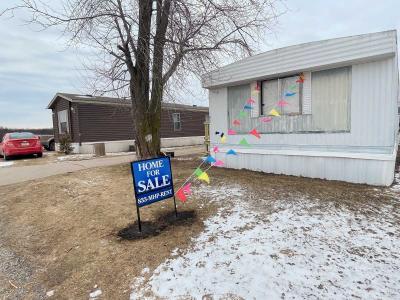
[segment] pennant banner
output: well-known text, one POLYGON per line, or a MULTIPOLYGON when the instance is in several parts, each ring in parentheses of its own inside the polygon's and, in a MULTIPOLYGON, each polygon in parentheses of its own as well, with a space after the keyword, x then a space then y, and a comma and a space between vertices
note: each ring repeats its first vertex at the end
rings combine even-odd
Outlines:
POLYGON ((228 135, 235 135, 236 133, 236 131, 231 129, 228 130, 228 135))
POLYGON ((253 109, 251 105, 245 105, 244 108, 245 109, 249 110, 253 109))
POLYGON ((183 203, 187 201, 187 198, 185 194, 184 193, 183 189, 179 189, 176 193, 177 194, 175 194, 178 199, 183 203))
POLYGON ((211 164, 216 162, 216 159, 210 155, 204 158, 205 163, 206 162, 211 164))
POLYGON ((239 120, 235 119, 233 122, 233 125, 240 125, 241 124, 239 120))
POLYGON ((259 140, 261 138, 260 134, 255 128, 249 132, 250 134, 258 138, 259 140))
POLYGON ((249 146, 251 145, 247 142, 246 138, 243 138, 239 143, 240 145, 249 146))
POLYGON ((226 143, 226 138, 227 140, 226 136, 222 136, 224 137, 221 137, 221 143, 226 143))
POLYGON ((270 122, 274 119, 271 117, 263 117, 262 119, 261 117, 261 122, 268 123, 266 122, 270 122))
POLYGON ((278 101, 277 105, 281 107, 285 106, 289 104, 288 102, 284 100, 279 100, 281 101, 278 101))
POLYGON ((281 115, 274 109, 272 109, 269 113, 269 115, 276 116, 277 116, 277 117, 281 115))
POLYGON ((236 151, 232 149, 231 149, 229 150, 228 150, 226 154, 229 155, 237 155, 236 151))
POLYGON ((239 113, 239 117, 242 118, 246 117, 247 115, 248 114, 244 111, 240 111, 239 113))
POLYGON ((221 160, 218 160, 212 165, 218 167, 220 166, 223 166, 224 164, 225 163, 221 160))
POLYGON ((198 176, 198 179, 201 180, 206 181, 204 182, 210 183, 210 180, 208 174, 206 172, 202 172, 202 174, 198 176))
POLYGON ((255 104, 255 102, 252 98, 248 98, 250 99, 247 99, 246 103, 249 104, 255 104))
POLYGON ((214 146, 213 151, 215 153, 219 152, 219 150, 218 146, 214 146))
POLYGON ((297 92, 286 92, 285 96, 288 97, 294 96, 296 93, 297 92))

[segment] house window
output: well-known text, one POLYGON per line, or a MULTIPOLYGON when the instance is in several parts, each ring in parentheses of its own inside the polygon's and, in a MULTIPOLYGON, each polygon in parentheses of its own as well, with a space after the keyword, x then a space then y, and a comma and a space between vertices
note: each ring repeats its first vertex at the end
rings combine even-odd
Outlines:
POLYGON ((173 121, 174 131, 180 131, 181 129, 181 122, 180 113, 173 113, 172 116, 173 121))
POLYGON ((58 122, 59 132, 60 134, 69 133, 68 113, 68 110, 58 111, 58 122))
POLYGON ((268 115, 269 112, 273 109, 277 110, 281 115, 297 115, 301 114, 302 83, 296 82, 299 78, 299 75, 294 76, 263 81, 262 83, 262 94, 261 99, 262 111, 264 115, 268 115))
POLYGON ((311 91, 313 123, 316 130, 331 131, 346 131, 350 129, 350 106, 351 84, 351 68, 347 67, 339 68, 312 72, 312 87, 311 91))

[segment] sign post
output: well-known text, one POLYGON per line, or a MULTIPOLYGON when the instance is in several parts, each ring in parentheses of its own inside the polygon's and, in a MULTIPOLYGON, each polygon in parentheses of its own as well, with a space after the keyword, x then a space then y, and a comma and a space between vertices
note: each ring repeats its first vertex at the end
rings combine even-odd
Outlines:
POLYGON ((169 198, 173 197, 174 201, 175 214, 177 217, 177 210, 175 197, 174 193, 171 166, 169 157, 159 157, 157 158, 149 159, 131 162, 131 169, 133 180, 136 202, 138 221, 139 230, 141 233, 140 207, 144 206, 169 198))

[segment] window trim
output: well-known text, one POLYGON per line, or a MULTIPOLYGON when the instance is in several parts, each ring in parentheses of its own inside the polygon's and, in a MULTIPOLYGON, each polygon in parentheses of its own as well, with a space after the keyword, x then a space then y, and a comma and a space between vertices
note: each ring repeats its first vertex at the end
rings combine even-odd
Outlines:
MULTIPOLYGON (((268 115, 264 113, 264 107, 265 105, 263 95, 263 83, 267 81, 279 80, 278 81, 278 92, 281 88, 281 80, 292 77, 298 77, 302 74, 300 73, 290 75, 281 77, 276 77, 257 81, 260 85, 260 116, 264 116, 268 115)), ((299 88, 299 93, 298 91, 299 97, 299 112, 293 113, 282 113, 280 110, 279 112, 281 116, 298 116, 303 115, 303 83, 300 83, 299 88)), ((281 99, 277 99, 278 102, 281 99)))
POLYGON ((174 131, 181 131, 182 129, 182 123, 180 113, 172 113, 172 115, 173 127, 174 131), (174 116, 178 116, 178 121, 175 121, 175 120, 174 116), (176 128, 176 124, 179 124, 179 129, 176 128))

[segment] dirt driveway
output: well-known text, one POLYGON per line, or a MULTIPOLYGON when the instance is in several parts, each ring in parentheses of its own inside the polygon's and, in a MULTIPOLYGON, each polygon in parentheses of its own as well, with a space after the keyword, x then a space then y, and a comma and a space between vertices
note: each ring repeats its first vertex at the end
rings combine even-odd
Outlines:
MULTIPOLYGON (((389 189, 287 176, 272 175, 240 170, 210 169, 211 185, 195 183, 193 189, 194 193, 185 204, 179 203, 180 219, 174 220, 172 200, 166 200, 141 209, 146 233, 141 236, 136 233, 136 217, 129 165, 118 165, 84 170, 24 183, 0 187, 0 258, 0 299, 89 299, 245 299, 336 298, 391 299, 400 297, 400 207, 398 186, 389 189)), ((179 185, 191 172, 198 163, 198 157, 181 157, 172 160, 175 184, 179 185)))

